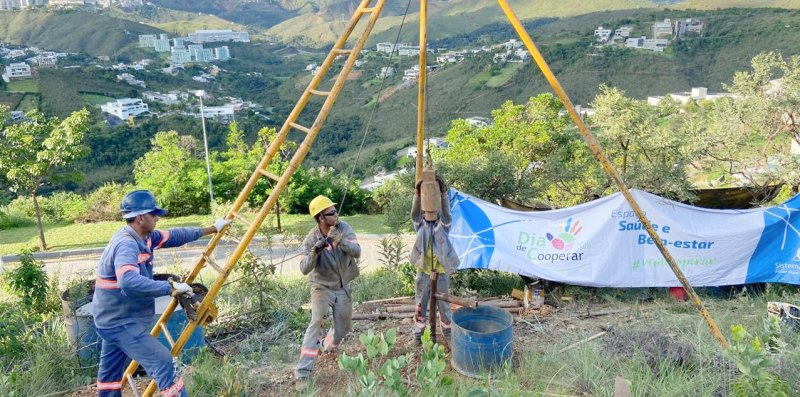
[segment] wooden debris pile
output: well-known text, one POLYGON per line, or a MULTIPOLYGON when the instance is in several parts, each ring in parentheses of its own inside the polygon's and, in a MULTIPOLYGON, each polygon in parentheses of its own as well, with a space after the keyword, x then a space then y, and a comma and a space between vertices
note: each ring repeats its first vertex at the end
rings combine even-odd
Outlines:
MULTIPOLYGON (((363 302, 355 307, 352 320, 403 319, 408 319, 412 318, 415 312, 416 308, 414 297, 410 296, 363 302)), ((526 308, 522 299, 494 297, 478 299, 478 306, 491 306, 503 309, 509 312, 513 315, 518 315, 535 314, 539 316, 548 316, 556 309, 547 305, 542 305, 538 307, 529 306, 526 308)), ((462 306, 451 304, 451 309, 454 311, 462 306)))

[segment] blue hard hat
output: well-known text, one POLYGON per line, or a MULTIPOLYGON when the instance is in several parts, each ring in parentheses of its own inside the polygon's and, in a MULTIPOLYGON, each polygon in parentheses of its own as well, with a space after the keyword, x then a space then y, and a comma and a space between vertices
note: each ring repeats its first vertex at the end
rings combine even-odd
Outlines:
POLYGON ((162 216, 167 215, 168 211, 158 206, 155 198, 149 190, 137 190, 127 194, 123 199, 119 209, 123 214, 123 218, 127 219, 137 217, 135 216, 146 214, 152 214, 158 216, 162 216))

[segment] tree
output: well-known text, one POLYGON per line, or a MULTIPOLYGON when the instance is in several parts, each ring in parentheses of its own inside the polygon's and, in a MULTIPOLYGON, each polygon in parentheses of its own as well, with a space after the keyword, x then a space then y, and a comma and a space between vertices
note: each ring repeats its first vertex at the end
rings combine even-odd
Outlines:
POLYGON ((42 216, 37 197, 38 190, 57 176, 63 175, 66 167, 69 163, 85 154, 87 150, 83 143, 85 133, 88 129, 89 113, 87 109, 74 112, 62 121, 57 118, 47 118, 37 111, 29 112, 25 121, 15 124, 6 125, 2 132, 4 141, 0 148, 0 172, 11 191, 28 195, 33 199, 39 234, 39 250, 47 250, 42 221, 42 216))
POLYGON ((722 170, 745 185, 759 191, 774 185, 784 184, 790 186, 794 192, 800 184, 800 158, 790 153, 792 141, 800 145, 800 55, 786 59, 779 53, 770 52, 757 55, 751 60, 751 71, 736 73, 731 85, 725 85, 726 90, 734 94, 733 98, 721 99, 701 107, 696 117, 706 127, 707 156, 715 161, 701 164, 703 170, 707 172, 722 170))
POLYGON ((563 107, 552 94, 541 94, 520 105, 508 101, 493 112, 493 124, 485 127, 472 126, 462 120, 455 120, 447 134, 448 150, 432 151, 438 167, 453 186, 489 201, 511 200, 521 202, 544 201, 556 206, 569 205, 585 201, 590 195, 577 186, 587 179, 575 177, 589 167, 594 166, 587 150, 576 133, 567 128, 570 124, 567 118, 558 113, 563 107))
MULTIPOLYGON (((689 164, 702 155, 706 143, 701 130, 695 129, 690 117, 682 113, 679 104, 669 97, 664 98, 657 106, 652 106, 643 101, 626 97, 621 90, 603 85, 600 93, 592 103, 596 112, 592 120, 598 131, 596 135, 605 152, 629 187, 637 188, 678 200, 691 200, 694 196, 689 192, 692 187, 688 172, 689 164)), ((604 190, 608 189, 611 185, 607 183, 604 190)))
POLYGON ((150 190, 173 215, 186 215, 209 210, 206 169, 204 163, 201 159, 201 146, 198 140, 190 136, 180 136, 176 131, 158 132, 152 140, 152 149, 134 163, 134 177, 136 184, 142 188, 150 190))

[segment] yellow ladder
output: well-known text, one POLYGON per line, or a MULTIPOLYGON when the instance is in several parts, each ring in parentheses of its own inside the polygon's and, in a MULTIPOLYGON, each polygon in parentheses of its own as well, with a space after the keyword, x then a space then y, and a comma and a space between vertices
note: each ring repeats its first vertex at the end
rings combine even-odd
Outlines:
MULTIPOLYGON (((151 331, 151 335, 157 337, 162 331, 172 347, 171 352, 173 356, 178 356, 197 326, 203 323, 209 314, 209 308, 240 258, 247 248, 256 233, 277 202, 279 196, 286 187, 295 171, 299 168, 317 136, 379 16, 385 4, 385 0, 363 0, 350 20, 344 31, 323 62, 318 73, 311 80, 274 140, 270 144, 264 156, 225 218, 244 223, 247 229, 233 252, 223 266, 213 260, 213 253, 228 228, 214 235, 204 252, 195 264, 186 281, 191 283, 207 264, 219 273, 197 311, 198 321, 190 321, 176 340, 168 332, 166 324, 178 303, 176 298, 172 300, 151 331), (253 220, 246 220, 239 212, 262 176, 275 182, 271 193, 253 220), (268 172, 269 166, 292 130, 297 130, 306 134, 305 138, 298 146, 287 167, 280 176, 268 172), (313 95, 326 98, 313 124, 309 127, 299 125, 296 121, 313 95), (340 56, 348 56, 330 91, 320 91, 320 85, 335 59, 340 56), (356 27, 362 20, 368 18, 365 27, 352 48, 344 48, 356 27)), ((132 376, 139 364, 134 360, 126 369, 121 384, 129 383, 136 395, 138 395, 132 376)), ((142 396, 151 396, 158 390, 154 379, 149 384, 142 396)))

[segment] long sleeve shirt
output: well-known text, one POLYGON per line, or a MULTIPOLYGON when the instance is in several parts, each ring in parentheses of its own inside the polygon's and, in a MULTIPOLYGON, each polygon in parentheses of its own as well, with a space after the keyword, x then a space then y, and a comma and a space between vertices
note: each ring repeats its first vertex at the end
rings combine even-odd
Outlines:
POLYGON ((319 252, 315 252, 314 245, 320 240, 327 239, 320 230, 319 225, 312 228, 305 238, 302 247, 302 257, 300 265, 301 272, 305 275, 309 275, 309 283, 324 286, 331 289, 339 289, 345 286, 359 275, 358 259, 361 253, 361 249, 356 236, 350 225, 343 221, 339 221, 337 228, 342 234, 342 238, 339 243, 330 241, 328 245, 319 252))
POLYGON ((100 329, 107 329, 134 323, 148 324, 152 321, 155 310, 155 298, 170 294, 171 285, 166 281, 153 281, 153 251, 162 248, 177 247, 198 239, 201 235, 201 228, 179 228, 167 230, 154 230, 144 240, 128 225, 116 232, 102 254, 98 267, 93 298, 93 309, 95 325, 100 329))
POLYGON ((416 240, 408 259, 421 270, 426 270, 426 250, 430 250, 437 260, 444 268, 445 272, 449 274, 453 272, 458 268, 460 261, 449 239, 449 231, 452 219, 449 207, 450 205, 447 195, 443 194, 441 198, 441 209, 435 221, 426 221, 421 210, 420 196, 415 195, 412 202, 411 218, 416 232, 416 240))

